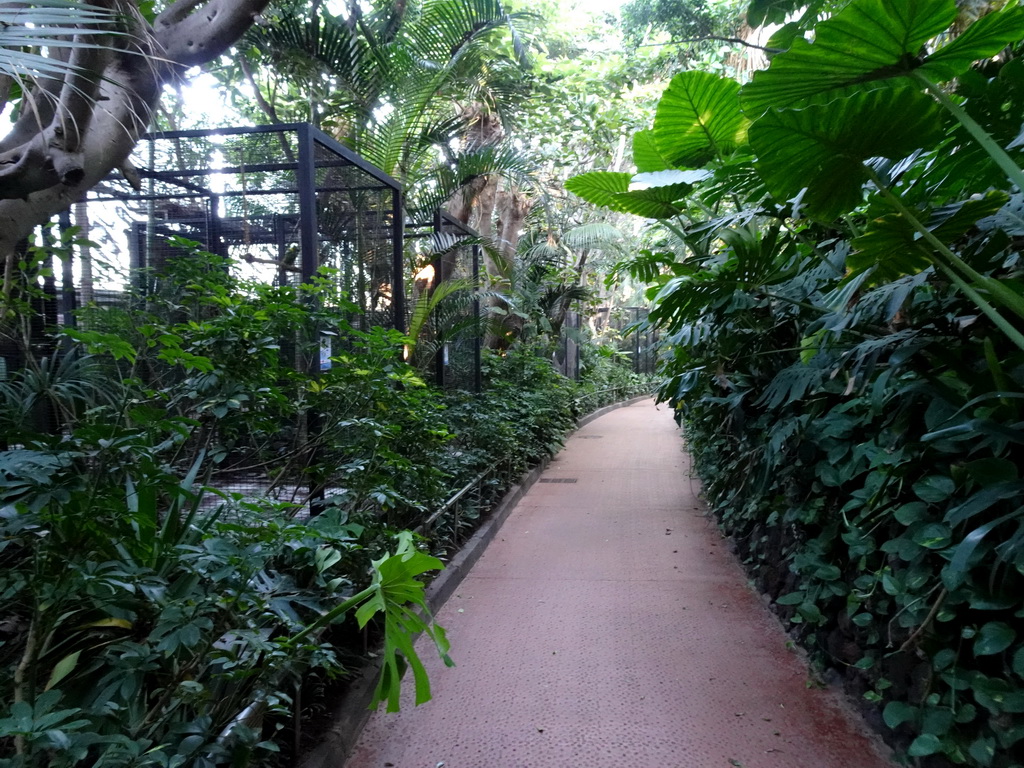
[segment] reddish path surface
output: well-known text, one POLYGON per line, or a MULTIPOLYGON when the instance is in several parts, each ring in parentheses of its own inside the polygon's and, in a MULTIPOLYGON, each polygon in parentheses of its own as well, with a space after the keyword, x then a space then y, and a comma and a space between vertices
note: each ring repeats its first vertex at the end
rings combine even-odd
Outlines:
POLYGON ((831 692, 807 687, 808 673, 775 620, 748 586, 743 572, 703 513, 671 413, 644 402, 611 412, 580 430, 513 512, 486 552, 436 618, 449 630, 456 669, 429 663, 435 699, 418 708, 408 703, 398 715, 374 714, 347 764, 349 768, 661 768, 890 768, 875 740, 865 735, 831 692), (555 479, 575 479, 576 483, 550 483, 555 479))

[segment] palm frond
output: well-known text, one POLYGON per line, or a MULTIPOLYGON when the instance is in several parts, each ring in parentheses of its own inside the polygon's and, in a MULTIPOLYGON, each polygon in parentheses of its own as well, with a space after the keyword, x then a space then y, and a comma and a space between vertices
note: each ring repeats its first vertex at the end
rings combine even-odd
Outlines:
POLYGON ((563 241, 568 247, 579 250, 619 250, 621 245, 625 238, 621 231, 606 222, 597 222, 579 226, 563 234, 563 241))
POLYGON ((458 191, 477 177, 496 174, 517 186, 524 187, 532 186, 532 164, 526 156, 509 145, 501 144, 455 155, 453 162, 440 165, 422 175, 410 192, 410 206, 412 210, 429 211, 438 209, 458 191))
POLYGON ((74 65, 58 57, 50 57, 38 52, 44 48, 76 49, 107 46, 100 45, 102 36, 125 36, 129 34, 116 28, 117 14, 110 9, 63 0, 38 0, 28 5, 7 0, 0 3, 0 17, 4 21, 0 26, 0 73, 16 80, 24 78, 62 78, 79 70, 74 65))

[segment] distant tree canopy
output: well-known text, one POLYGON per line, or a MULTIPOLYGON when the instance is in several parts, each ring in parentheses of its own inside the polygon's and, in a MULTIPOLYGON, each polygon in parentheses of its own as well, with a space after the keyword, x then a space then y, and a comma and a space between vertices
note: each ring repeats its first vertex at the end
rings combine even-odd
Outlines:
POLYGON ((666 33, 672 42, 688 41, 734 33, 737 19, 741 16, 743 3, 732 0, 728 2, 718 2, 706 0, 631 0, 622 6, 621 19, 625 41, 631 46, 644 45, 657 33, 666 33))

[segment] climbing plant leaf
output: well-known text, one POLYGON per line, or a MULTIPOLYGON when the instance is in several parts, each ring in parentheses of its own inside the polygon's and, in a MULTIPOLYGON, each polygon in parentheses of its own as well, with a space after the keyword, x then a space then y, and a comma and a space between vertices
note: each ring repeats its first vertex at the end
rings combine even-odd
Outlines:
POLYGON ((688 71, 675 76, 658 104, 653 131, 658 152, 673 166, 686 167, 700 167, 712 159, 730 154, 739 146, 745 143, 748 121, 739 108, 738 96, 740 87, 736 82, 706 72, 688 71))
POLYGON ((756 167, 772 194, 780 200, 788 200, 807 187, 802 202, 809 216, 829 221, 858 205, 862 196, 862 185, 868 177, 862 162, 873 157, 901 158, 933 141, 940 132, 939 107, 926 95, 908 86, 857 93, 846 99, 800 110, 770 110, 750 127, 750 143, 758 157, 756 167))
POLYGON ((981 627, 974 641, 974 651, 976 655, 991 655, 999 653, 1007 649, 1012 643, 1016 637, 1016 631, 1004 622, 994 621, 985 624, 981 627))
POLYGON ((742 107, 749 116, 756 117, 770 108, 798 106, 815 95, 870 81, 906 74, 921 63, 917 57, 923 45, 952 24, 957 16, 955 0, 856 0, 839 13, 816 27, 814 43, 796 37, 791 48, 775 57, 770 68, 757 73, 741 94, 742 107))

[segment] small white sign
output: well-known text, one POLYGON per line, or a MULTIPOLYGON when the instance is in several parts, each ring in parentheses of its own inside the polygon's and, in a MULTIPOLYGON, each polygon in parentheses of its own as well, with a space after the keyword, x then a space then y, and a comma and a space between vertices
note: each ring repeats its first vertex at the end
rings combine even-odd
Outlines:
POLYGON ((330 370, 332 366, 331 356, 332 354, 332 345, 331 338, 326 336, 322 336, 320 346, 320 371, 330 370))

